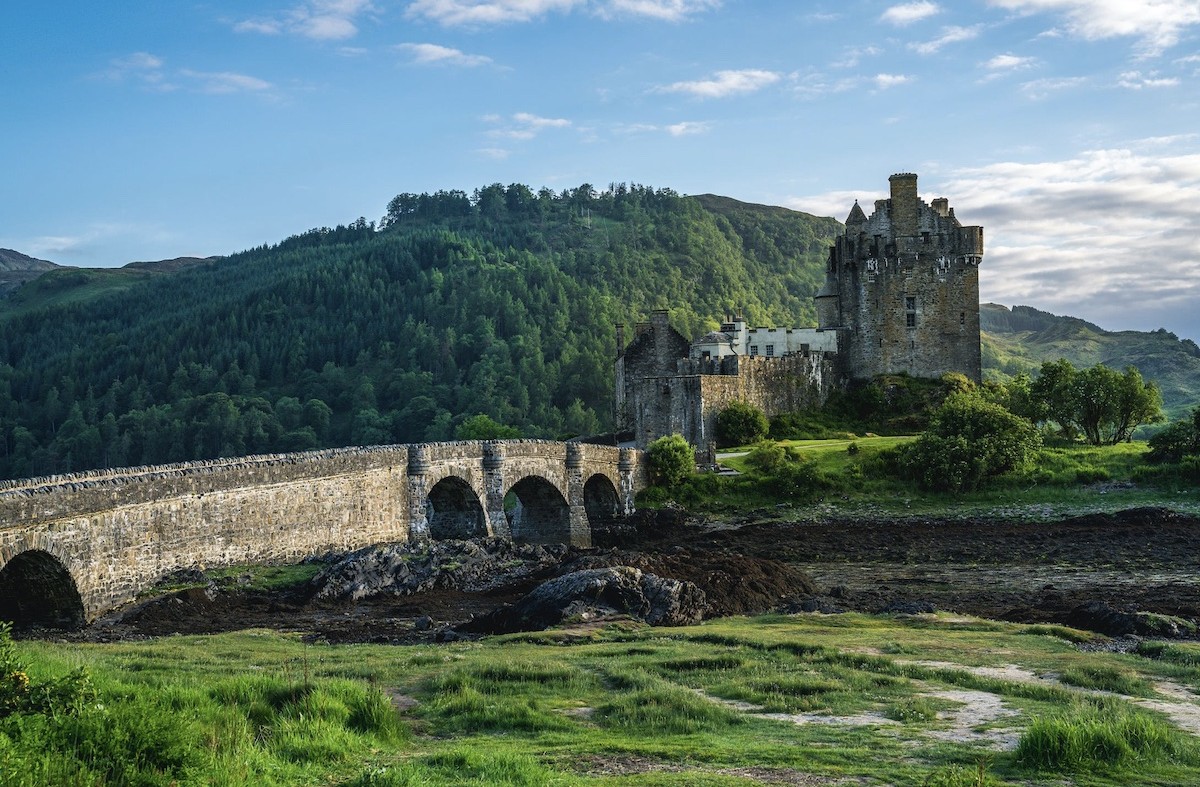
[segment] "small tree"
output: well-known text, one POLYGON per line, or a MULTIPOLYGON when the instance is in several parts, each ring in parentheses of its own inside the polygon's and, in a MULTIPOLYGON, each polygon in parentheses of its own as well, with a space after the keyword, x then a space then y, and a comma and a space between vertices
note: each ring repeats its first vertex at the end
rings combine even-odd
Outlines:
POLYGON ((455 437, 460 440, 485 440, 519 438, 521 434, 519 429, 501 424, 485 414, 480 414, 466 419, 455 429, 455 437))
POLYGON ((1122 373, 1100 364, 1079 371, 1066 359, 1043 363, 1039 378, 1030 385, 1030 396, 1041 402, 1040 407, 1024 407, 1028 412, 1058 423, 1064 436, 1072 437, 1081 432, 1092 445, 1114 444, 1130 440, 1137 427, 1162 420, 1160 391, 1154 381, 1146 381, 1135 367, 1130 366, 1122 373))
POLYGON ((912 443, 899 449, 900 466, 924 488, 942 491, 969 491, 977 488, 993 477, 1022 468, 1041 445, 1041 439, 1033 425, 996 404, 988 402, 973 394, 959 393, 950 396, 934 414, 928 430, 912 443))
POLYGON ((695 454, 691 445, 678 433, 656 439, 647 446, 647 455, 657 480, 667 487, 676 487, 695 471, 695 454))
POLYGON ((716 420, 716 435, 720 445, 727 446, 748 445, 759 441, 767 436, 769 429, 769 422, 761 410, 746 402, 734 401, 719 413, 716 420))

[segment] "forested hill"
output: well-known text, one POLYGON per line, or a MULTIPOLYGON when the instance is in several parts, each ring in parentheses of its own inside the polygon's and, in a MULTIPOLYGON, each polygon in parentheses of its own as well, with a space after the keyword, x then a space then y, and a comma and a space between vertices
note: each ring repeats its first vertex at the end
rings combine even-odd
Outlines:
POLYGON ((670 308, 673 323, 685 333, 700 334, 728 311, 741 309, 752 324, 813 325, 812 296, 822 280, 827 249, 840 226, 835 220, 713 197, 687 198, 666 190, 617 185, 600 194, 588 185, 559 193, 493 185, 476 191, 397 195, 379 226, 365 221, 302 233, 280 243, 150 276, 141 271, 52 270, 0 303, 0 477, 18 477, 92 468, 343 445, 447 439, 466 417, 482 413, 529 436, 560 436, 601 431, 610 426, 614 322, 635 323, 654 308, 670 308))
POLYGON ((1183 339, 1164 329, 1147 332, 1131 331, 1108 331, 1079 318, 1055 315, 1026 306, 1015 306, 1011 309, 995 304, 982 304, 981 312, 983 363, 988 376, 1002 378, 1024 372, 1034 374, 1043 362, 1066 358, 1079 368, 1101 363, 1119 370, 1132 364, 1148 379, 1155 381, 1162 390, 1165 408, 1171 417, 1182 417, 1200 402, 1200 347, 1191 339, 1183 339))

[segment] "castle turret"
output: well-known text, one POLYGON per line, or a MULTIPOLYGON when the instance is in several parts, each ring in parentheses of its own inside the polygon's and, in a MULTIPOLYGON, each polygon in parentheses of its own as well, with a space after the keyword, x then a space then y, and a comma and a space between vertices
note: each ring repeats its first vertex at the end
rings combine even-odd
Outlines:
POLYGON ((875 201, 875 209, 868 218, 856 202, 846 219, 846 228, 830 250, 826 282, 814 297, 820 328, 838 328, 847 376, 860 379, 901 372, 920 377, 938 377, 947 372, 959 372, 976 381, 982 376, 979 337, 978 270, 983 254, 983 228, 961 226, 946 198, 936 198, 928 205, 919 198, 916 173, 898 173, 889 178, 890 198, 875 201))
POLYGON ((891 214, 894 236, 898 238, 913 237, 918 234, 919 216, 921 204, 918 196, 917 183, 918 178, 916 174, 908 173, 898 173, 889 178, 891 194, 891 214))

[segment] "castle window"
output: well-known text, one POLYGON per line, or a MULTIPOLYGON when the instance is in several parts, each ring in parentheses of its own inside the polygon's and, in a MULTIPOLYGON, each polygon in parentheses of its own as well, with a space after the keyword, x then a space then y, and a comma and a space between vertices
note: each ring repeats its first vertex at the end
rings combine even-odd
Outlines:
POLYGON ((965 312, 960 312, 960 326, 964 326, 965 324, 965 312))
POLYGON ((774 344, 767 344, 765 347, 765 355, 768 357, 774 357, 774 344))
POLYGON ((916 296, 905 296, 906 322, 906 327, 911 328, 916 328, 916 296))
POLYGON ((908 311, 915 311, 916 307, 916 300, 915 296, 905 296, 905 309, 908 311))
POLYGON ((906 315, 906 327, 910 328, 914 328, 916 325, 916 314, 913 312, 908 312, 906 315))
POLYGON ((757 345, 750 345, 750 357, 756 357, 759 353, 759 349, 757 345))

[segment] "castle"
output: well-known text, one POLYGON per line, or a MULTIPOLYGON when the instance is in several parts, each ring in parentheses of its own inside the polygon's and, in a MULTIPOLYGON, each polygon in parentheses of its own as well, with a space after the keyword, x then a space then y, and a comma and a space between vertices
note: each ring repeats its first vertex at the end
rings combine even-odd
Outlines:
POLYGON ((649 322, 639 323, 626 347, 623 326, 618 326, 615 399, 617 429, 631 433, 640 448, 660 436, 679 432, 700 452, 714 447, 716 415, 733 401, 749 402, 769 416, 820 405, 832 390, 889 373, 934 378, 953 371, 979 382, 981 370, 978 270, 983 254, 983 228, 961 225, 945 197, 927 204, 918 197, 917 174, 903 173, 890 177, 890 198, 877 200, 869 218, 856 201, 829 253, 825 283, 814 296, 819 323, 815 328, 749 328, 742 317, 727 317, 719 329, 691 342, 670 326, 667 311, 654 311, 649 322))

